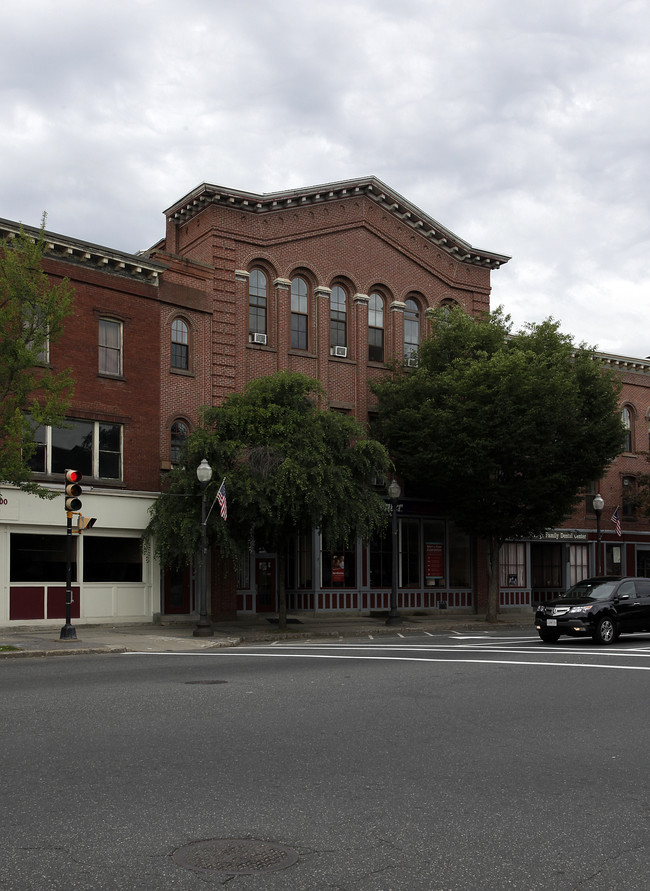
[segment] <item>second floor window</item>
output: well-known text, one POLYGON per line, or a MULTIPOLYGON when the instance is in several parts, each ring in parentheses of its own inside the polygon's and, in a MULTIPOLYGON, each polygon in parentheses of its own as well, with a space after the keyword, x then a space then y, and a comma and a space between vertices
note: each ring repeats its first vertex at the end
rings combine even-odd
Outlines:
POLYGON ((249 283, 249 333, 267 334, 267 280, 265 274, 259 270, 254 269, 250 274, 249 283))
POLYGON ((368 341, 369 353, 368 357, 370 361, 384 362, 384 302, 381 296, 374 292, 370 297, 368 311, 368 341))
POLYGON ((623 407, 621 414, 621 420, 624 428, 623 445, 623 452, 633 452, 632 421, 632 416, 629 408, 623 407))
POLYGON ((188 427, 185 422, 178 420, 173 423, 171 429, 171 463, 175 465, 179 463, 185 441, 190 433, 188 427))
POLYGON ((122 324, 114 320, 102 318, 99 321, 99 362, 98 369, 100 374, 113 375, 122 375, 122 324))
POLYGON ((338 286, 332 288, 330 299, 330 346, 347 346, 347 318, 346 293, 342 287, 338 286))
POLYGON ((291 285, 291 348, 305 350, 308 348, 308 291, 306 282, 302 278, 298 277, 292 280, 291 285))
POLYGON ((175 319, 172 324, 171 333, 171 367, 177 369, 188 370, 189 366, 189 336, 187 323, 181 319, 175 319))
POLYGON ((404 320, 404 353, 405 359, 416 355, 419 348, 420 342, 420 313, 418 303, 412 298, 408 298, 405 303, 404 320))
POLYGON ((34 472, 50 474, 63 474, 67 468, 77 469, 86 477, 120 480, 122 476, 122 425, 109 422, 76 420, 66 419, 66 428, 41 427, 37 430, 35 438, 38 443, 37 450, 30 461, 30 467, 34 472))

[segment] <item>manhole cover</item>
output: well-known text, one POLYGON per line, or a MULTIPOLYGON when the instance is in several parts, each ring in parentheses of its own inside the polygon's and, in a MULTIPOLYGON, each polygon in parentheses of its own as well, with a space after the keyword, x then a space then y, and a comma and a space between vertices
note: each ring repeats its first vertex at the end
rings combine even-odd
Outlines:
POLYGON ((258 872, 284 869, 298 862, 299 856, 296 851, 285 846, 254 839, 213 839, 189 843, 174 851, 171 858, 180 866, 196 871, 215 871, 235 875, 248 875, 258 872))
POLYGON ((184 682, 188 685, 207 685, 224 684, 228 682, 224 680, 196 680, 192 681, 184 682))

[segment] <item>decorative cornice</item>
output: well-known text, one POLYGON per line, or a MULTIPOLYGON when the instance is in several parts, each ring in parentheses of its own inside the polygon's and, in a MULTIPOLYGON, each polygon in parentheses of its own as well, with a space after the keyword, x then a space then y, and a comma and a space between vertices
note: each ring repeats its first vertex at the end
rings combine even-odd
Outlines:
POLYGON ((625 371, 646 374, 650 374, 650 357, 643 359, 613 355, 596 352, 595 357, 606 366, 618 371, 625 371))
POLYGON ((235 272, 235 281, 247 281, 250 277, 250 272, 245 270, 237 269, 235 272))
POLYGON ((368 305, 370 299, 369 295, 357 293, 353 297, 353 303, 362 304, 368 305))
POLYGON ((495 269, 508 262, 511 257, 475 248, 463 240, 376 178, 372 176, 358 179, 277 192, 257 194, 205 183, 201 184, 165 211, 167 218, 179 224, 184 224, 210 205, 226 206, 252 214, 263 214, 358 197, 367 197, 424 238, 458 261, 471 265, 495 269))
POLYGON ((401 301, 392 301, 389 307, 391 311, 399 311, 403 312, 406 308, 406 303, 401 301))
POLYGON ((273 283, 273 284, 276 289, 287 290, 291 289, 291 280, 282 278, 276 278, 273 283))
POLYGON ((331 291, 332 289, 325 286, 318 286, 314 289, 314 293, 316 297, 323 297, 327 299, 331 298, 331 291))
MULTIPOLYGON (((92 266, 113 274, 125 276, 151 284, 158 285, 161 273, 168 267, 164 264, 146 259, 143 255, 122 253, 115 250, 50 232, 46 230, 43 234, 45 245, 45 257, 88 267, 92 266)), ((40 237, 40 229, 23 225, 17 222, 0 219, 0 241, 10 242, 20 234, 21 230, 35 241, 40 237)))

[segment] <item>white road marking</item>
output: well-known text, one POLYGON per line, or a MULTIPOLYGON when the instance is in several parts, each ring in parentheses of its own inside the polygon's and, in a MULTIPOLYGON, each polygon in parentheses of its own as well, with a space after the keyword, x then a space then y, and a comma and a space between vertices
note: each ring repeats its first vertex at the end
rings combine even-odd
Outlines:
POLYGON ((548 662, 478 659, 458 659, 454 658, 428 659, 420 657, 392 656, 371 656, 336 654, 292 653, 268 652, 264 653, 235 650, 223 650, 219 651, 211 651, 172 653, 166 652, 155 653, 149 652, 128 652, 120 655, 131 656, 137 655, 146 656, 156 655, 168 657, 172 656, 197 657, 226 657, 273 658, 317 659, 338 660, 416 662, 434 664, 439 662, 472 665, 476 664, 532 667, 536 666, 593 669, 606 669, 638 671, 650 671, 650 666, 641 666, 593 664, 566 662, 548 662))

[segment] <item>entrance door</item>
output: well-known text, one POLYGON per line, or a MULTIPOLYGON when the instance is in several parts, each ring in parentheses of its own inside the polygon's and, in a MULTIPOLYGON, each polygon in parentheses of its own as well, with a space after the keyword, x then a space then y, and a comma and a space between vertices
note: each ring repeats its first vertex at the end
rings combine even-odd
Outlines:
POLYGON ((191 610, 190 604, 191 586, 191 575, 189 566, 182 569, 166 569, 164 573, 163 600, 163 613, 168 615, 177 614, 189 614, 191 610))
POLYGON ((256 585, 257 589, 256 612, 273 612, 276 608, 276 562, 274 558, 256 558, 256 585))

